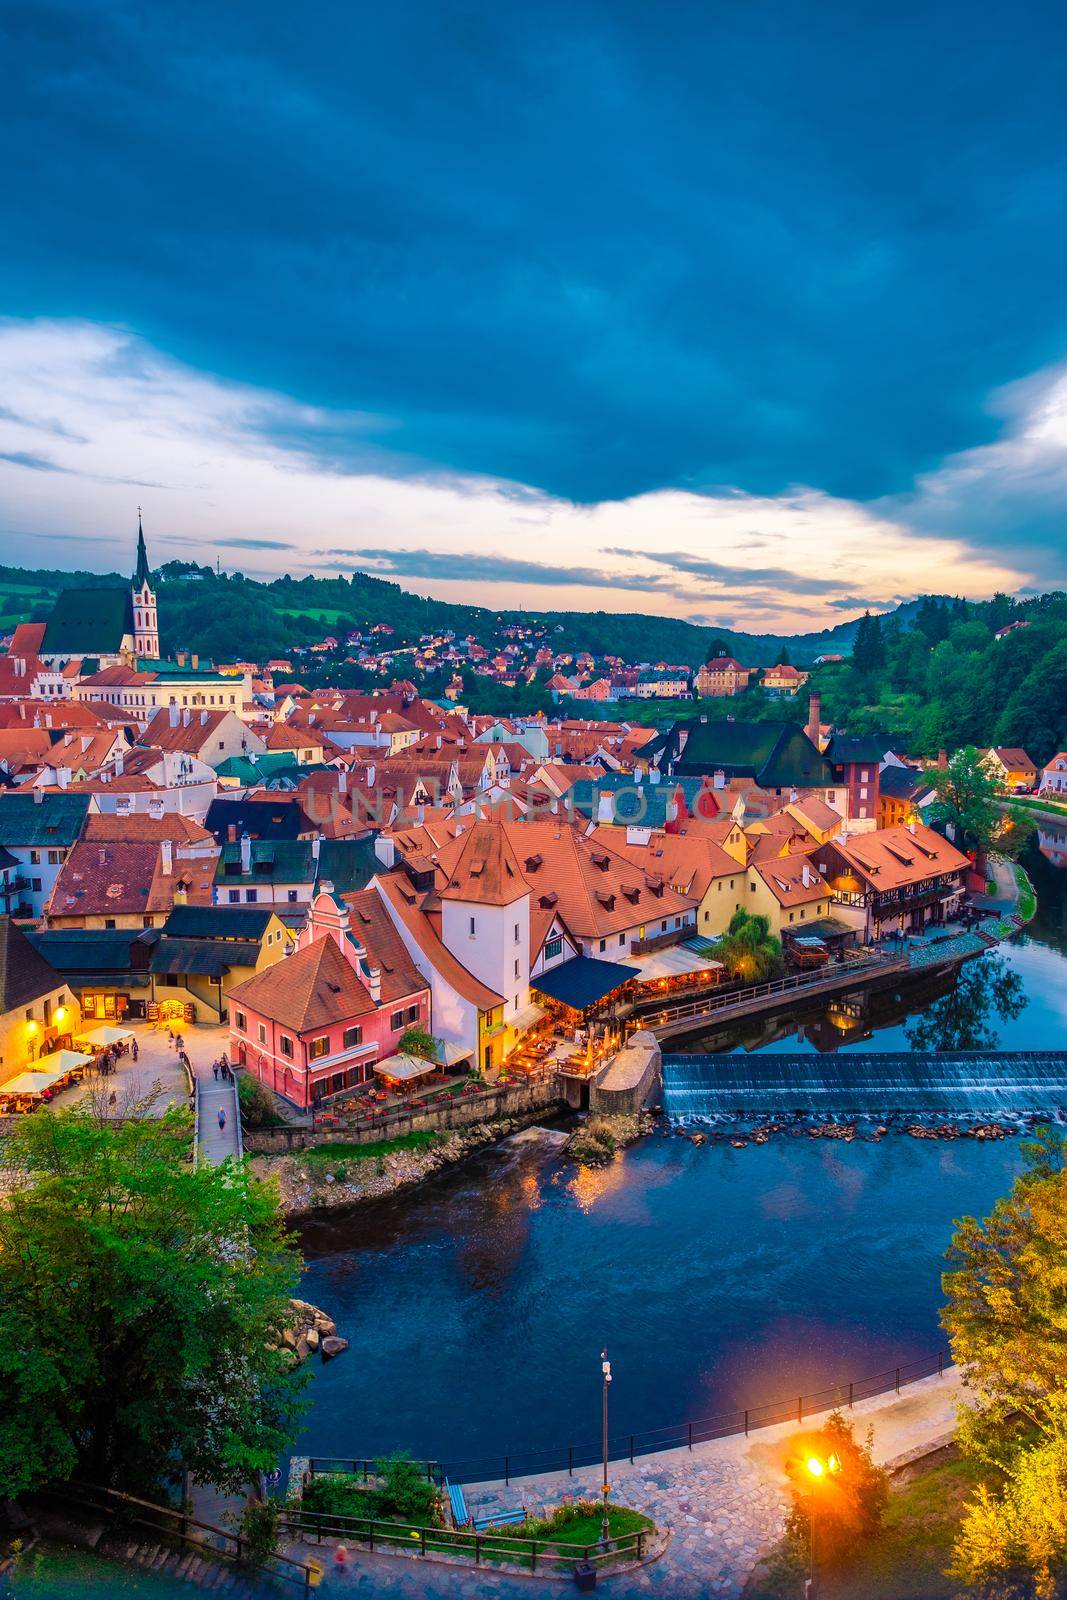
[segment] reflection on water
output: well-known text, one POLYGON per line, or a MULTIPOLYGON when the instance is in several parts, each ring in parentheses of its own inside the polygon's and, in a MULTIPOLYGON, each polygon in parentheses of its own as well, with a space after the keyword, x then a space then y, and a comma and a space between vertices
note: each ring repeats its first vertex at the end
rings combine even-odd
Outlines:
POLYGON ((937 1350, 940 1271, 954 1216, 984 1212, 1008 1186, 1019 1159, 1015 1142, 953 1149, 903 1140, 847 1146, 800 1140, 737 1151, 725 1146, 697 1150, 686 1140, 661 1134, 630 1149, 607 1170, 580 1175, 558 1151, 540 1143, 484 1153, 396 1203, 310 1228, 305 1242, 310 1258, 302 1292, 334 1314, 353 1347, 344 1358, 317 1369, 305 1442, 318 1453, 365 1455, 405 1445, 417 1454, 450 1460, 597 1438, 599 1348, 612 1349, 615 1427, 638 1431, 858 1376, 937 1350))
POLYGON ((996 1024, 1018 1020, 1028 1003, 1022 973, 1011 965, 1000 951, 992 950, 962 968, 946 994, 936 1001, 923 1013, 909 1019, 905 1026, 905 1035, 910 1048, 917 1051, 975 1051, 996 1049, 1001 1043, 1001 1034, 996 1024))

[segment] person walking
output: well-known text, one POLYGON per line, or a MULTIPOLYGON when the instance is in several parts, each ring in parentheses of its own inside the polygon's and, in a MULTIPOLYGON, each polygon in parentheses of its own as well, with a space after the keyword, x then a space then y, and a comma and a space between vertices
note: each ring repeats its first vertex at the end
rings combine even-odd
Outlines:
POLYGON ((132 1059, 136 1064, 139 1052, 138 1045, 136 1038, 133 1038, 131 1042, 130 1048, 132 1059))
POLYGON ((226 1123, 226 1113, 224 1108, 220 1107, 218 1111, 218 1123, 220 1131, 224 1131, 226 1123))
POLYGON ((218 1081, 219 1075, 219 1064, 217 1060, 212 1063, 213 1076, 216 1081, 218 1081))

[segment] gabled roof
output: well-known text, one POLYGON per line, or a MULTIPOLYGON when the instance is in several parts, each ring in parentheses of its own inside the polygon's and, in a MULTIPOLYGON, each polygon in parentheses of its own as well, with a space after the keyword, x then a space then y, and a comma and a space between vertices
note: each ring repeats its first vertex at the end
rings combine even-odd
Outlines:
POLYGON ((1035 765, 1025 750, 1017 747, 994 747, 993 752, 1005 767, 1010 770, 1018 770, 1037 771, 1035 765))
POLYGON ((150 946, 146 938, 147 930, 131 929, 117 930, 68 928, 29 930, 27 936, 41 955, 59 972, 66 976, 113 973, 122 974, 147 970, 150 946))
POLYGON ((105 844, 83 841, 73 846, 56 876, 47 911, 50 918, 81 916, 149 915, 170 911, 181 886, 192 901, 210 905, 215 857, 184 859, 173 851, 170 872, 164 871, 161 842, 140 840, 105 844))
POLYGON ((351 916, 350 928, 352 936, 366 947, 371 965, 379 968, 381 975, 381 996, 383 1003, 393 1003, 426 989, 426 982, 411 958, 384 904, 374 888, 367 888, 342 896, 351 916))
POLYGON ((150 970, 157 974, 194 974, 219 978, 234 967, 254 967, 260 955, 259 943, 228 942, 164 936, 158 941, 151 955, 150 970))
POLYGON ((306 827, 306 821, 300 805, 289 799, 235 800, 219 797, 210 802, 205 819, 205 827, 221 842, 225 842, 230 826, 236 828, 238 838, 247 833, 252 840, 296 840, 306 827))
POLYGON ((161 931, 165 936, 223 941, 232 940, 244 942, 261 941, 275 912, 271 906, 195 906, 186 904, 174 906, 161 931))
POLYGON ((298 1033, 325 1027, 374 1012, 375 1007, 368 990, 331 935, 325 934, 310 945, 264 969, 230 991, 231 1001, 298 1033))
POLYGON ((475 977, 444 945, 434 919, 424 909, 428 897, 413 889, 402 870, 378 874, 376 881, 384 897, 393 908, 400 922, 438 975, 457 993, 480 1011, 489 1011, 503 1004, 503 998, 475 977))
POLYGON ((713 723, 698 719, 676 724, 668 737, 668 749, 677 747, 678 737, 683 730, 689 732, 684 748, 674 765, 677 774, 712 774, 720 769, 728 779, 735 777, 749 778, 765 789, 827 787, 835 783, 831 765, 814 747, 804 730, 796 723, 722 721, 713 723))
POLYGON ((949 873, 956 873, 970 866, 969 858, 937 832, 920 822, 832 841, 816 850, 815 859, 821 862, 823 851, 837 851, 854 871, 878 893, 903 887, 949 873))
POLYGON ((9 917, 3 915, 0 919, 0 1015, 30 1005, 39 998, 60 988, 64 980, 9 917))
POLYGON ((43 654, 83 655, 119 652, 124 636, 133 634, 132 595, 131 589, 93 588, 60 591, 47 622, 41 650, 43 654))
POLYGON ((313 883, 318 873, 310 840, 284 839, 260 839, 251 841, 251 870, 247 873, 242 872, 240 842, 222 844, 215 880, 219 886, 236 887, 270 883, 293 884, 313 883))
POLYGON ((787 908, 830 898, 831 890, 809 859, 799 854, 770 860, 756 861, 751 865, 779 904, 787 908))
POLYGON ((30 793, 0 793, 0 843, 10 847, 70 847, 79 836, 90 804, 90 795, 38 791, 39 799, 30 793))

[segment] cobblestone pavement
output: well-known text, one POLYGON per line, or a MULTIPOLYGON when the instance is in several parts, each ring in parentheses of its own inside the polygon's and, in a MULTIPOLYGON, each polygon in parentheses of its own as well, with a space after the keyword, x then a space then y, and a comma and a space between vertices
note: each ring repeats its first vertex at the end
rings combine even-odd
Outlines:
MULTIPOLYGON (((796 1446, 796 1426, 780 1425, 746 1437, 732 1437, 696 1446, 692 1452, 678 1450, 611 1465, 612 1498, 644 1512, 671 1535, 664 1554, 646 1567, 612 1576, 602 1572, 598 1585, 615 1600, 662 1595, 663 1600, 698 1600, 705 1595, 737 1600, 761 1551, 781 1535, 786 1504, 784 1462, 796 1446)), ((324 1593, 379 1595, 385 1600, 503 1600, 555 1586, 552 1579, 470 1570, 434 1562, 374 1555, 353 1549, 343 1566, 335 1563, 333 1550, 325 1544, 320 1551, 305 1546, 301 1553, 316 1555, 327 1568, 324 1593)), ((960 1384, 954 1370, 910 1386, 899 1396, 880 1397, 854 1407, 858 1431, 873 1425, 875 1457, 884 1463, 945 1441, 952 1431, 960 1384)), ((523 1505, 535 1513, 558 1504, 565 1494, 596 1494, 601 1472, 595 1468, 515 1482, 465 1486, 465 1498, 473 1514, 523 1505)))
MULTIPOLYGON (((189 1104, 189 1094, 187 1078, 165 1030, 158 1030, 147 1024, 139 1023, 130 1027, 139 1047, 136 1063, 128 1053, 120 1057, 115 1072, 104 1078, 89 1079, 62 1092, 53 1099, 53 1105, 69 1106, 104 1087, 107 1093, 116 1092, 117 1105, 131 1095, 144 1096, 159 1082, 162 1092, 156 1109, 161 1110, 172 1104, 189 1104)), ((228 1030, 217 1026, 190 1026, 184 1033, 187 1052, 195 1068, 205 1066, 209 1083, 211 1061, 219 1056, 228 1042, 228 1030)))

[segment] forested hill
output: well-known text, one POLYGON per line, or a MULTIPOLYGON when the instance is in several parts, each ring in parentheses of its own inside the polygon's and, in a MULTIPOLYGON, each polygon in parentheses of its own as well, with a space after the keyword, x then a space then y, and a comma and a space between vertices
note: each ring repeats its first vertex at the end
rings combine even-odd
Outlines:
MULTIPOLYGON (((502 623, 542 624, 561 649, 616 655, 627 661, 654 659, 696 666, 706 658, 710 644, 720 642, 745 665, 773 664, 785 649, 795 664, 803 664, 824 653, 849 653, 855 635, 857 618, 821 632, 802 635, 754 635, 656 616, 594 612, 495 611, 420 597, 383 578, 357 572, 349 578, 283 577, 264 583, 175 561, 157 571, 162 648, 167 655, 184 647, 216 660, 243 651, 261 656, 277 655, 331 633, 342 639, 346 632, 386 622, 394 629, 393 643, 415 642, 421 633, 450 629, 488 644, 497 638, 502 623)), ((59 589, 126 585, 127 575, 0 567, 0 630, 8 633, 17 622, 45 617, 59 589)), ((893 614, 906 626, 919 602, 910 602, 893 614)))

